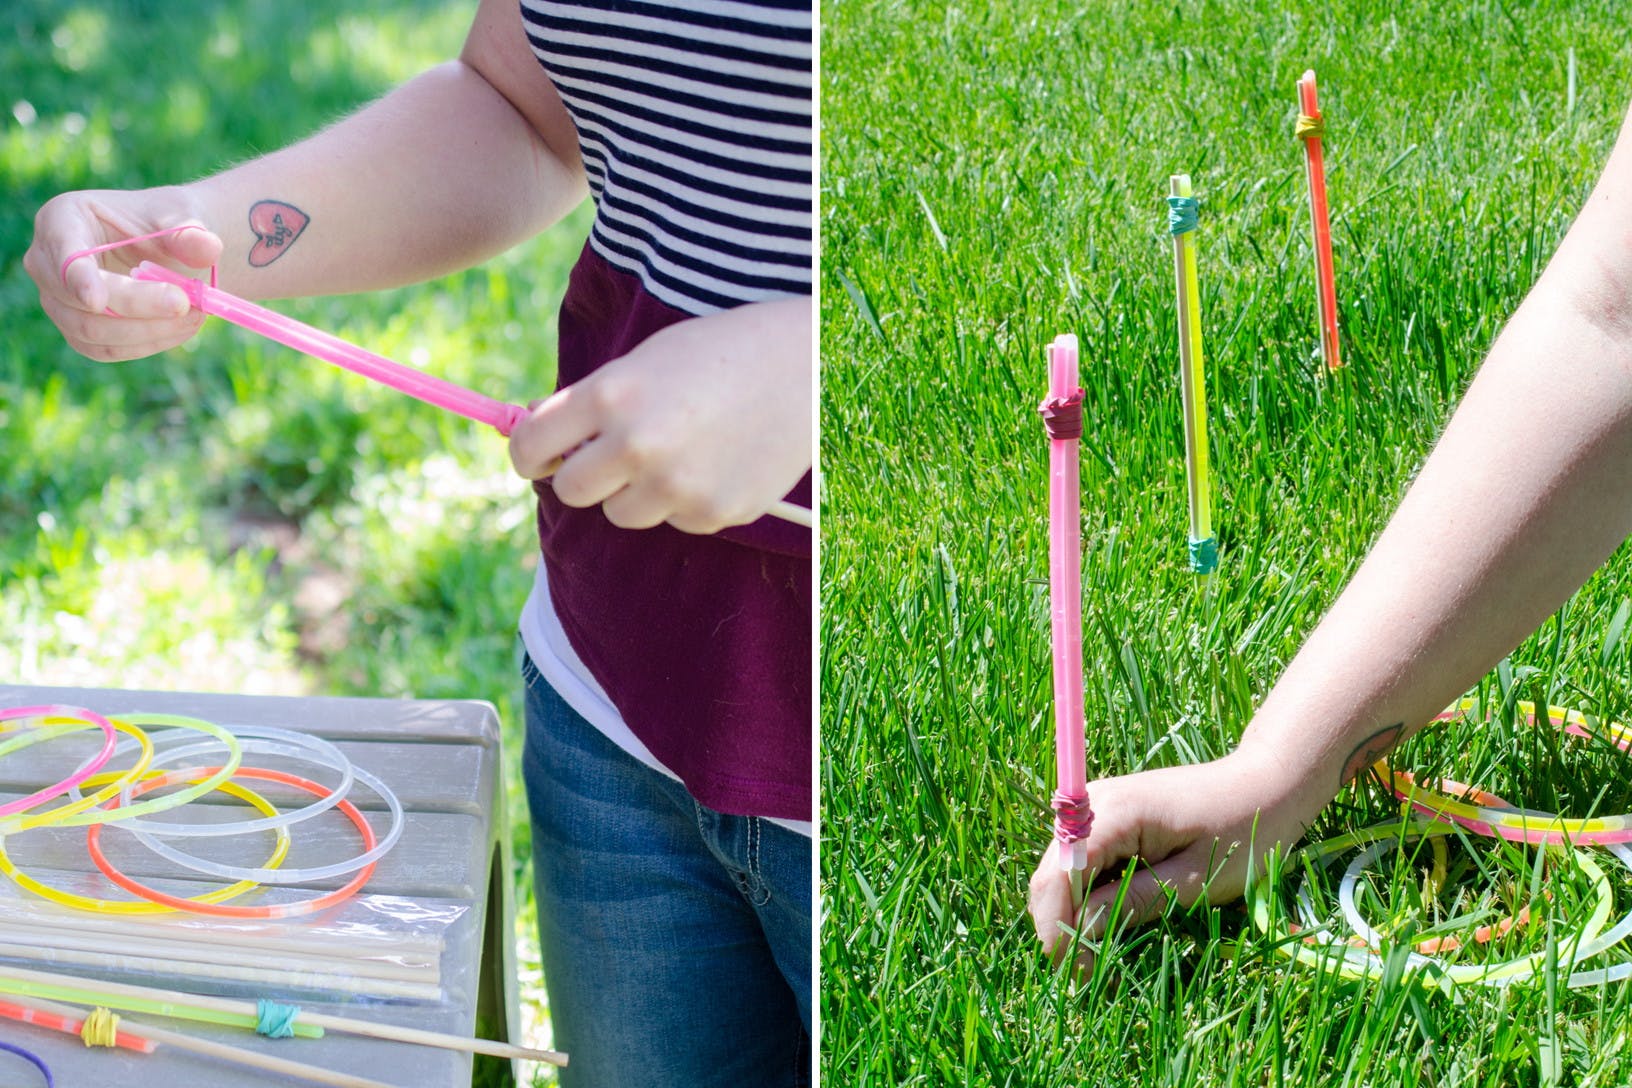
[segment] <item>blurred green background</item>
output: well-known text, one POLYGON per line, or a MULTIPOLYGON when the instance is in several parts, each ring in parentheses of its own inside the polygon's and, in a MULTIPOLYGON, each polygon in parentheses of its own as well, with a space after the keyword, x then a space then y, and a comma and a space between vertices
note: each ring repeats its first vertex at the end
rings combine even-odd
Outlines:
MULTIPOLYGON (((504 443, 490 431, 215 321, 185 347, 147 360, 104 366, 71 351, 40 309, 22 265, 37 208, 60 190, 139 187, 188 180, 296 140, 458 51, 476 4, 412 0, 262 4, 234 1, 55 3, 21 0, 0 13, 0 188, 0 527, 0 676, 31 683, 267 693, 481 698, 496 703, 506 726, 527 1003, 535 1021, 542 1011, 532 919, 526 814, 519 790, 520 692, 514 666, 514 627, 536 557, 531 490, 510 473, 504 443)), ((505 399, 523 402, 554 387, 555 311, 589 221, 583 208, 568 224, 475 270, 405 290, 276 304, 278 309, 389 356, 505 399)))

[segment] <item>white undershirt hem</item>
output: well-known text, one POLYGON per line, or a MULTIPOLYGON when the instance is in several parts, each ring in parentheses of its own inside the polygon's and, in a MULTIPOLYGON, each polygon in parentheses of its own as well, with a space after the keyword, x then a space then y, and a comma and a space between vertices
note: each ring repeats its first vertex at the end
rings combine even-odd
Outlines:
MULTIPOLYGON (((555 612, 550 596, 544 564, 539 562, 533 586, 519 621, 520 636, 528 654, 541 675, 562 697, 570 707, 621 749, 645 765, 678 782, 680 778, 658 760, 629 727, 605 692, 573 649, 555 612)), ((766 821, 811 838, 813 834, 813 822, 761 817, 766 821)))

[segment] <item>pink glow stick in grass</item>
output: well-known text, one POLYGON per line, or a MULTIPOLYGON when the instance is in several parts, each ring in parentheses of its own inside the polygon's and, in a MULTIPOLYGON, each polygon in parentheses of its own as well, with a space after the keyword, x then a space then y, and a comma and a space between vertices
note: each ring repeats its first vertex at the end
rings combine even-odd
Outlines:
POLYGON ((1313 242, 1316 261, 1316 282, 1322 354, 1330 372, 1342 366, 1339 347, 1333 259, 1322 141, 1324 122, 1318 107, 1315 72, 1311 69, 1306 71, 1298 83, 1300 113, 1295 132, 1305 146, 1313 242))
POLYGON ((396 362, 289 317, 240 298, 211 285, 145 260, 130 272, 133 279, 172 284, 184 290, 193 308, 226 320, 302 352, 377 381, 417 399, 489 425, 506 438, 526 413, 525 408, 496 400, 396 362))
POLYGON ((1080 498, 1079 449, 1083 392, 1078 383, 1078 345, 1075 335, 1059 335, 1049 347, 1049 395, 1039 407, 1050 441, 1050 594, 1056 739, 1057 789, 1052 799, 1061 867, 1071 875, 1074 896, 1080 897, 1080 874, 1086 866, 1086 841, 1092 821, 1086 785, 1081 624, 1080 498))

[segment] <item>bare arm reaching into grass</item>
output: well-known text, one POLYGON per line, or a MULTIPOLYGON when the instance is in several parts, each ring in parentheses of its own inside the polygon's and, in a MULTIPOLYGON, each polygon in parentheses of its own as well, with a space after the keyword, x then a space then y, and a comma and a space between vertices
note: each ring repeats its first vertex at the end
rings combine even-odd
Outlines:
MULTIPOLYGON (((1274 845, 1290 846, 1341 787, 1450 703, 1562 604, 1632 531, 1632 116, 1630 112, 1602 176, 1550 265, 1498 339, 1399 508, 1360 568, 1257 711, 1236 751, 1212 763, 1145 772, 1091 783, 1095 821, 1087 847, 1090 871, 1111 871, 1135 856, 1148 864, 1133 877, 1124 919, 1142 922, 1161 912, 1169 890, 1183 903, 1232 900, 1246 885, 1249 839, 1258 858, 1274 845)), ((1070 942, 1059 939, 1077 912, 1051 845, 1030 882, 1030 911, 1044 949, 1058 956, 1070 942)), ((1102 934, 1115 885, 1095 890, 1082 906, 1087 935, 1102 934)))

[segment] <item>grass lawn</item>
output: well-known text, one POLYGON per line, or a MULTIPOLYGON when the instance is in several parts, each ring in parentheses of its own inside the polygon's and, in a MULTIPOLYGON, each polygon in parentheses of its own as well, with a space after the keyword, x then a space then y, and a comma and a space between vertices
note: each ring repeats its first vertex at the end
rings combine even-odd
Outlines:
MULTIPOLYGON (((520 913, 518 935, 533 960, 523 988, 540 1014, 525 808, 519 788, 520 687, 514 666, 514 620, 529 587, 536 548, 530 490, 510 472, 503 442, 486 430, 217 322, 185 347, 156 358, 112 366, 91 363, 68 349, 40 309, 21 264, 37 206, 62 189, 136 187, 188 179, 299 138, 458 50, 475 5, 445 0, 290 4, 110 2, 65 3, 23 0, 0 13, 0 108, 0 412, 0 675, 28 682, 255 692, 482 698, 496 703, 506 726, 520 913)), ((278 308, 378 351, 506 399, 524 401, 553 388, 556 307, 589 222, 581 211, 568 225, 479 269, 424 286, 376 295, 277 303, 278 308)))
MULTIPOLYGON (((1082 337, 1087 421, 1083 456, 1084 636, 1090 776, 1208 759, 1231 749, 1259 701, 1363 556, 1497 332, 1538 275, 1599 171, 1632 93, 1625 8, 1611 2, 1443 5, 1417 0, 1286 7, 1266 1, 969 5, 910 0, 829 0, 823 6, 823 173, 822 1056, 830 1085, 1244 1084, 1626 1084, 1627 986, 1568 991, 1551 981, 1443 992, 1401 975, 1358 983, 1288 961, 1239 906, 1182 911, 1108 941, 1092 979, 1076 985, 1042 962, 1024 912, 1026 881, 1048 836, 1053 757, 1047 601, 1046 442, 1034 409, 1046 389, 1043 346, 1060 331, 1082 337), (1162 199, 1171 173, 1190 172, 1201 203, 1200 257, 1221 569, 1208 588, 1189 572, 1171 256, 1162 199), (1296 78, 1312 65, 1321 83, 1346 371, 1327 377, 1319 363, 1301 149, 1292 135, 1296 78)), ((1632 708, 1625 626, 1632 571, 1625 550, 1480 686, 1499 721, 1434 728, 1406 745, 1400 765, 1479 784, 1528 807, 1572 813, 1632 811, 1632 778, 1615 752, 1514 723, 1514 700, 1554 701, 1625 721, 1632 708)), ((1485 956, 1554 952, 1586 913, 1589 882, 1577 864, 1475 841, 1449 844, 1449 891, 1430 895, 1420 857, 1383 856, 1362 888, 1363 909, 1457 932, 1535 901, 1538 918, 1485 956)), ((1362 784, 1328 807, 1314 838, 1358 830, 1395 813, 1376 785, 1362 784)), ((1625 870, 1600 852, 1619 915, 1632 906, 1625 870)), ((1294 863, 1272 887, 1287 911, 1304 872, 1294 863)), ((1313 878, 1322 912, 1342 866, 1313 878)))

